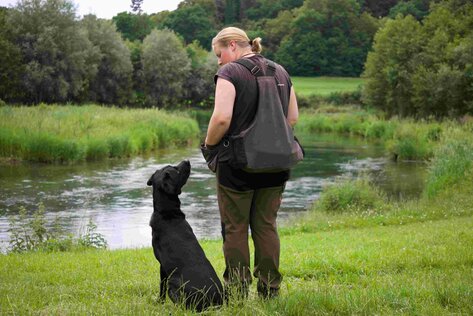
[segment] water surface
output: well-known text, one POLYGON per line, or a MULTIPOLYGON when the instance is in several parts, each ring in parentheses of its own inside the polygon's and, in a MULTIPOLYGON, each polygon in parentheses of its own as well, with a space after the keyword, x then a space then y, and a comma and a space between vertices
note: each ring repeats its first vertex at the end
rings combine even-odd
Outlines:
MULTIPOLYGON (((16 214, 22 205, 30 212, 37 208, 40 202, 44 204, 47 218, 51 223, 57 216, 65 230, 76 234, 83 233, 90 218, 97 226, 97 231, 106 237, 109 247, 113 249, 118 248, 151 246, 151 230, 148 224, 152 209, 152 189, 145 184, 155 170, 169 164, 176 164, 184 159, 189 159, 192 167, 191 174, 181 196, 182 209, 198 238, 217 238, 220 234, 220 225, 215 187, 215 177, 207 168, 198 148, 188 148, 159 151, 150 156, 74 165, 27 164, 8 166, 0 166, 0 245, 3 250, 8 246, 8 214, 16 214)), ((383 156, 384 148, 355 138, 343 138, 332 135, 299 135, 306 151, 306 159, 292 171, 291 179, 287 184, 279 215, 280 223, 284 224, 287 219, 303 212, 316 200, 324 184, 341 175, 355 176, 361 171, 369 173, 376 179, 376 183, 391 196, 399 198, 407 198, 419 195, 423 187, 425 172, 424 164, 411 162, 395 163, 383 156)))

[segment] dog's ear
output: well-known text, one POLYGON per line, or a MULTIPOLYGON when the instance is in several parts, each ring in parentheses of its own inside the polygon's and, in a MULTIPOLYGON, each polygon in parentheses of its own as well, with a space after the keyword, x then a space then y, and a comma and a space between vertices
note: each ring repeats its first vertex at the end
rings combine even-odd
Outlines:
POLYGON ((149 186, 152 186, 153 185, 153 181, 154 173, 149 179, 147 182, 148 187, 149 186))

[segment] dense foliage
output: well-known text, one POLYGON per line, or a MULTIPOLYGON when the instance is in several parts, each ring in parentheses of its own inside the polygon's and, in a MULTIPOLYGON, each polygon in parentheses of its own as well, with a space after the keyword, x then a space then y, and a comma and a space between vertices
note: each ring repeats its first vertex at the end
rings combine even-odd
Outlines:
POLYGON ((131 8, 134 12, 121 12, 109 21, 90 15, 78 18, 71 0, 21 0, 13 9, 0 8, 0 100, 10 103, 92 102, 142 107, 153 106, 172 108, 193 105, 210 105, 214 87, 212 79, 217 67, 211 52, 211 39, 223 26, 234 25, 247 30, 250 38, 261 37, 265 56, 285 66, 292 76, 342 76, 357 77, 363 73, 367 81, 363 96, 364 103, 383 109, 390 115, 426 117, 459 116, 473 111, 472 82, 473 12, 471 0, 382 0, 183 0, 176 10, 144 15, 141 10, 142 1, 132 1, 131 8))
POLYGON ((473 4, 456 1, 450 1, 435 5, 428 16, 421 23, 411 16, 405 16, 399 15, 396 19, 387 21, 386 25, 376 34, 373 50, 368 56, 364 75, 368 80, 365 86, 364 96, 366 103, 381 108, 391 115, 424 117, 433 116, 437 117, 452 116, 459 116, 473 112, 473 4))
MULTIPOLYGON (((42 103, 91 102, 116 105, 174 107, 187 104, 200 104, 210 98, 211 90, 201 87, 209 84, 213 89, 212 76, 218 67, 214 60, 210 65, 208 51, 204 51, 197 42, 187 42, 171 30, 156 30, 159 19, 151 20, 148 15, 122 12, 111 20, 98 19, 95 15, 87 15, 78 20, 72 1, 67 0, 22 0, 12 9, 0 8, 0 17, 0 100, 11 103, 37 104, 42 103), (196 79, 196 85, 190 85, 191 79, 196 79), (202 80, 203 75, 210 76, 209 80, 202 80)), ((195 26, 197 34, 205 34, 195 26)), ((179 26, 185 22, 180 19, 179 26)))
POLYGON ((275 55, 277 60, 287 67, 290 73, 307 76, 322 75, 351 76, 357 76, 361 73, 366 55, 371 45, 371 40, 378 27, 379 22, 368 14, 363 14, 357 2, 353 0, 306 0, 303 6, 297 12, 295 18, 289 23, 289 32, 283 37, 275 55))
POLYGON ((97 58, 97 75, 91 80, 88 100, 100 103, 111 104, 123 104, 130 99, 130 95, 132 82, 133 67, 130 56, 130 51, 116 31, 114 25, 109 21, 97 19, 94 15, 89 15, 84 17, 81 23, 84 28, 87 32, 89 40, 94 46, 97 58))

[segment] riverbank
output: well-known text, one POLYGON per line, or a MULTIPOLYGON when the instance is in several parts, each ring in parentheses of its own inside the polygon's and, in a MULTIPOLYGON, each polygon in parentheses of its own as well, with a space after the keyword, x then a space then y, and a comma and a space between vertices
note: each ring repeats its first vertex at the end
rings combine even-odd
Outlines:
POLYGON ((0 156, 2 161, 23 161, 54 163, 72 163, 80 161, 103 160, 109 158, 127 157, 147 153, 159 148, 187 145, 198 140, 200 135, 199 127, 196 121, 184 113, 170 113, 155 109, 128 109, 105 107, 94 105, 74 106, 44 105, 29 107, 16 107, 8 106, 0 107, 0 156))
MULTIPOLYGON (((207 124, 212 111, 167 112, 155 109, 126 109, 103 107, 95 105, 75 106, 40 105, 32 107, 0 107, 0 163, 16 164, 22 161, 54 163, 72 163, 82 161, 98 161, 110 158, 130 157, 148 153, 159 148, 180 147, 196 143, 202 132, 198 127, 207 124)), ((409 119, 385 119, 382 113, 361 108, 357 106, 344 106, 322 105, 315 109, 302 109, 296 131, 307 133, 333 133, 344 135, 360 136, 369 140, 383 143, 388 154, 395 160, 427 160, 431 158, 441 136, 453 129, 469 133, 473 133, 473 120, 470 118, 461 123, 454 121, 416 121, 409 119)))
POLYGON ((362 137, 368 140, 382 143, 385 147, 387 153, 393 160, 430 160, 441 139, 454 134, 455 138, 471 138, 473 131, 473 121, 472 117, 466 117, 461 121, 447 121, 439 122, 434 120, 428 121, 424 120, 418 121, 412 119, 386 118, 382 112, 362 108, 358 106, 341 106, 325 105, 315 109, 305 109, 301 111, 300 119, 296 127, 297 131, 312 133, 334 133, 342 135, 349 135, 362 137))

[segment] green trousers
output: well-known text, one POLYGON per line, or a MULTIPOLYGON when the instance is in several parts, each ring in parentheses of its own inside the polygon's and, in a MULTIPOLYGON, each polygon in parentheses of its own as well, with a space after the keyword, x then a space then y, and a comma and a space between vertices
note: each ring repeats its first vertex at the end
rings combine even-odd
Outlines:
POLYGON ((279 270, 280 242, 277 230, 276 220, 282 197, 284 186, 280 186, 246 191, 239 191, 217 184, 218 201, 222 225, 223 249, 226 265, 226 269, 224 273, 224 279, 227 284, 232 284, 239 282, 246 284, 251 283, 250 258, 248 239, 249 227, 255 250, 254 259, 254 269, 253 276, 259 280, 257 284, 274 289, 278 289, 282 280, 279 270))

